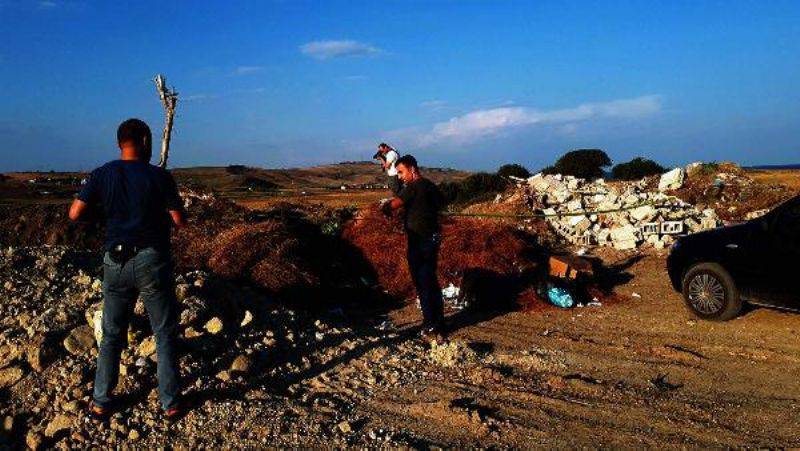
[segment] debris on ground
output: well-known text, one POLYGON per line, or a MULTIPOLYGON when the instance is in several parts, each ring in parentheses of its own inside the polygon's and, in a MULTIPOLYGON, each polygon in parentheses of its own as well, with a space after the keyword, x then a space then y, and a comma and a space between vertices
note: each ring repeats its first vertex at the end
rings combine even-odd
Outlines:
POLYGON ((514 179, 515 185, 490 203, 472 205, 467 212, 477 213, 488 212, 541 215, 561 239, 570 244, 582 246, 609 246, 622 250, 632 250, 644 245, 659 249, 669 247, 678 236, 697 232, 719 226, 725 221, 741 221, 756 218, 794 194, 785 186, 756 183, 739 167, 731 163, 710 164, 697 162, 683 167, 675 168, 661 175, 630 182, 596 180, 592 181, 559 174, 537 174, 527 179, 514 179))

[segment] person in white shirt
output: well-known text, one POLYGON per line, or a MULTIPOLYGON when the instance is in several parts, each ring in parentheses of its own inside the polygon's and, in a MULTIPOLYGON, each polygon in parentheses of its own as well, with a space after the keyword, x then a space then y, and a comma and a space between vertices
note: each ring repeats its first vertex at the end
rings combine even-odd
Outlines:
POLYGON ((389 145, 385 143, 381 143, 378 147, 378 154, 380 155, 383 169, 386 173, 388 177, 388 185, 393 194, 396 195, 401 191, 402 185, 398 177, 397 170, 395 166, 398 159, 399 159, 399 155, 397 151, 389 145))

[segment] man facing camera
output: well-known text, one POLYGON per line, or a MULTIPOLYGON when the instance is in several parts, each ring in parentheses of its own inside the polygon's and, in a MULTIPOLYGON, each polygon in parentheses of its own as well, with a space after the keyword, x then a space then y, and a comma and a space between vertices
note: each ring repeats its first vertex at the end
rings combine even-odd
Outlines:
POLYGON ((437 274, 438 254, 440 242, 440 227, 438 218, 439 212, 444 207, 444 198, 436 185, 421 175, 416 159, 409 154, 397 159, 396 167, 398 175, 404 186, 398 195, 383 205, 384 213, 390 214, 392 210, 404 207, 404 227, 407 234, 408 246, 407 256, 410 273, 419 298, 423 317, 422 337, 431 341, 446 335, 444 320, 443 301, 437 274))
POLYGON ((157 370, 159 397, 167 419, 174 420, 183 412, 179 399, 180 386, 176 344, 178 319, 170 245, 170 229, 184 225, 185 217, 174 179, 165 169, 148 164, 152 153, 152 134, 146 123, 137 119, 128 119, 119 126, 116 134, 121 157, 92 171, 87 183, 70 207, 69 218, 74 221, 81 219, 93 204, 102 207, 106 217, 105 251, 104 255, 102 337, 99 351, 93 397, 89 415, 98 420, 106 420, 113 409, 111 395, 118 381, 120 354, 127 345, 127 331, 137 298, 141 296, 148 314, 157 345, 157 370))

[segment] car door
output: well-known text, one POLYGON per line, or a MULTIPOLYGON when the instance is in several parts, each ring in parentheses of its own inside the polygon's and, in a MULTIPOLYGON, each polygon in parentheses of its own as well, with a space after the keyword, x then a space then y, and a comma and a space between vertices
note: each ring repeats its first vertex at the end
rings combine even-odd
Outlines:
POLYGON ((763 219, 763 229, 767 232, 750 245, 754 251, 754 259, 751 264, 760 268, 759 273, 763 274, 763 278, 756 283, 754 297, 763 302, 775 305, 793 308, 800 308, 800 195, 781 205, 763 219))

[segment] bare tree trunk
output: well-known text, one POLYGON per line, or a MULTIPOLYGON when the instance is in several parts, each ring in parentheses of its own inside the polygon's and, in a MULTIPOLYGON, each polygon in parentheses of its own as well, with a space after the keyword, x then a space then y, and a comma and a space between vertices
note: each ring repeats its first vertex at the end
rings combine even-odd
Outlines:
POLYGON ((158 166, 166 168, 168 157, 169 147, 173 125, 173 121, 178 95, 174 88, 166 88, 166 78, 162 74, 157 74, 154 80, 161 100, 165 110, 166 116, 165 125, 162 137, 162 144, 158 166))

